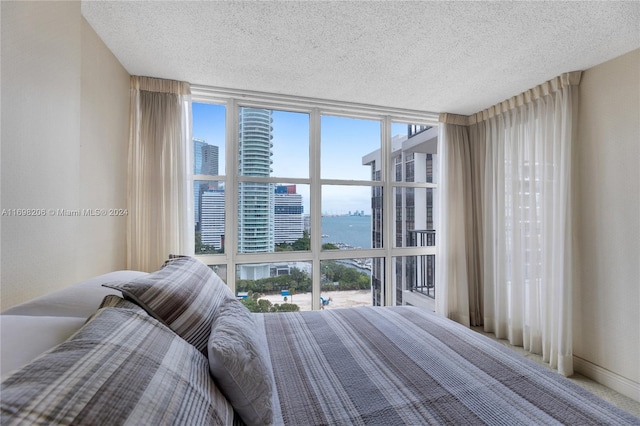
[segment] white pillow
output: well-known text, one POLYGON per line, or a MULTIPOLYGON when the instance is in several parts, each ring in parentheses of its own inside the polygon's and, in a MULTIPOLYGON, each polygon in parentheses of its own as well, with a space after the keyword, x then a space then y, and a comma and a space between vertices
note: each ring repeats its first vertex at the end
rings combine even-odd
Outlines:
POLYGON ((148 274, 137 271, 117 271, 104 274, 41 296, 3 311, 2 315, 16 315, 76 317, 86 319, 96 311, 104 297, 110 294, 120 295, 119 291, 103 287, 103 283, 118 281, 130 281, 148 274))

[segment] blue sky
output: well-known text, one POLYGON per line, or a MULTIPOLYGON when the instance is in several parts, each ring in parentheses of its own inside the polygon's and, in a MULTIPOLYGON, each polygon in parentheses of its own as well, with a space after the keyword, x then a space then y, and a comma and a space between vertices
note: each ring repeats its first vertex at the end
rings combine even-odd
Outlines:
MULTIPOLYGON (((321 178, 332 179, 370 180, 371 167, 362 165, 362 156, 380 148, 380 123, 376 121, 329 116, 322 116, 321 121, 321 178)), ((281 111, 273 111, 273 176, 287 178, 307 178, 309 171, 309 118, 307 114, 281 111)), ((219 167, 220 174, 225 174, 224 160, 225 156, 225 107, 220 105, 193 103, 193 137, 205 140, 209 144, 218 145, 220 162, 219 167)), ((322 205, 322 213, 339 214, 363 210, 368 214, 370 210, 371 191, 369 187, 329 186, 323 188, 322 205)), ((309 213, 309 187, 305 185, 298 185, 298 192, 303 195, 305 212, 309 213)), ((406 134, 406 124, 395 123, 392 129, 393 134, 406 134)), ((281 183, 287 183, 285 178, 281 183)))

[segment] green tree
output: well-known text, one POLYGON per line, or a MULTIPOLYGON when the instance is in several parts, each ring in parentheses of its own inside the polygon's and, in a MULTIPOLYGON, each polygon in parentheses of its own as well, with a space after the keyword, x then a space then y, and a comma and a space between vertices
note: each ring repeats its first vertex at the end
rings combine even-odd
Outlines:
POLYGON ((297 240, 293 243, 292 244, 292 250, 297 251, 309 251, 311 246, 310 245, 310 237, 307 231, 303 231, 303 237, 297 240))
MULTIPOLYGON (((311 246, 310 243, 310 237, 307 231, 303 231, 303 237, 291 243, 280 243, 275 246, 275 251, 309 251, 311 246)), ((331 243, 325 243, 321 245, 323 250, 339 250, 339 247, 331 243)))
POLYGON ((285 303, 278 305, 274 305, 279 307, 278 308, 277 312, 296 312, 300 310, 299 306, 295 304, 291 303, 285 303))
POLYGON ((362 272, 355 268, 344 265, 334 261, 323 262, 322 271, 322 289, 328 291, 336 289, 333 283, 338 281, 338 290, 352 290, 365 289, 370 287, 370 276, 366 273, 362 272))
POLYGON ((270 312, 271 310, 272 304, 269 300, 265 299, 259 299, 257 302, 259 308, 259 312, 270 312))
POLYGON ((290 303, 276 304, 272 304, 269 300, 263 299, 257 299, 249 297, 240 301, 252 312, 258 313, 277 312, 294 312, 299 311, 299 306, 295 304, 290 303))
POLYGON ((325 250, 339 250, 339 247, 331 243, 325 243, 322 245, 322 249, 325 250))
POLYGON ((247 307, 248 310, 252 312, 259 312, 259 307, 256 299, 250 298, 246 298, 241 300, 241 301, 245 307, 247 307))
POLYGON ((270 301, 265 299, 245 298, 240 301, 250 310, 248 311, 259 313, 270 312, 271 307, 272 305, 270 301))

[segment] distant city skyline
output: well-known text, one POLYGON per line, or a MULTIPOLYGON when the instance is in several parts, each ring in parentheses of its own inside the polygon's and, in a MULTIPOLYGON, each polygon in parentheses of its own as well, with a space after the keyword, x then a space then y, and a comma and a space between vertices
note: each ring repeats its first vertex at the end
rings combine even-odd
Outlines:
MULTIPOLYGON (((371 166, 362 165, 362 156, 380 148, 381 132, 379 121, 329 116, 321 116, 322 141, 321 172, 323 179, 371 180, 371 166)), ((309 178, 309 123, 307 114, 274 110, 272 114, 273 120, 272 177, 295 178, 309 178)), ((193 119, 193 138, 205 141, 208 144, 218 146, 219 163, 218 168, 220 174, 225 175, 226 137, 225 106, 214 104, 193 103, 192 109, 193 119)), ((333 186, 322 187, 321 213, 328 215, 346 214, 350 211, 364 211, 368 216, 371 211, 371 188, 367 186, 333 186)), ((310 200, 309 185, 297 185, 298 194, 302 195, 304 211, 310 213, 310 200)), ((407 134, 407 123, 392 123, 392 134, 407 134)), ((281 184, 286 185, 287 181, 283 179, 281 184)))

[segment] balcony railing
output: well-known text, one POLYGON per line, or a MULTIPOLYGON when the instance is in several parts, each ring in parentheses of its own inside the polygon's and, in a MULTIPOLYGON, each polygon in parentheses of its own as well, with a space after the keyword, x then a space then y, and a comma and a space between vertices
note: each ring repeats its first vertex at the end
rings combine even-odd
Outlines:
MULTIPOLYGON (((435 255, 425 255, 411 258, 407 267, 407 281, 410 292, 417 292, 431 298, 435 298, 435 255)), ((435 246, 436 230, 411 230, 409 233, 409 245, 413 247, 422 247, 435 246)))

